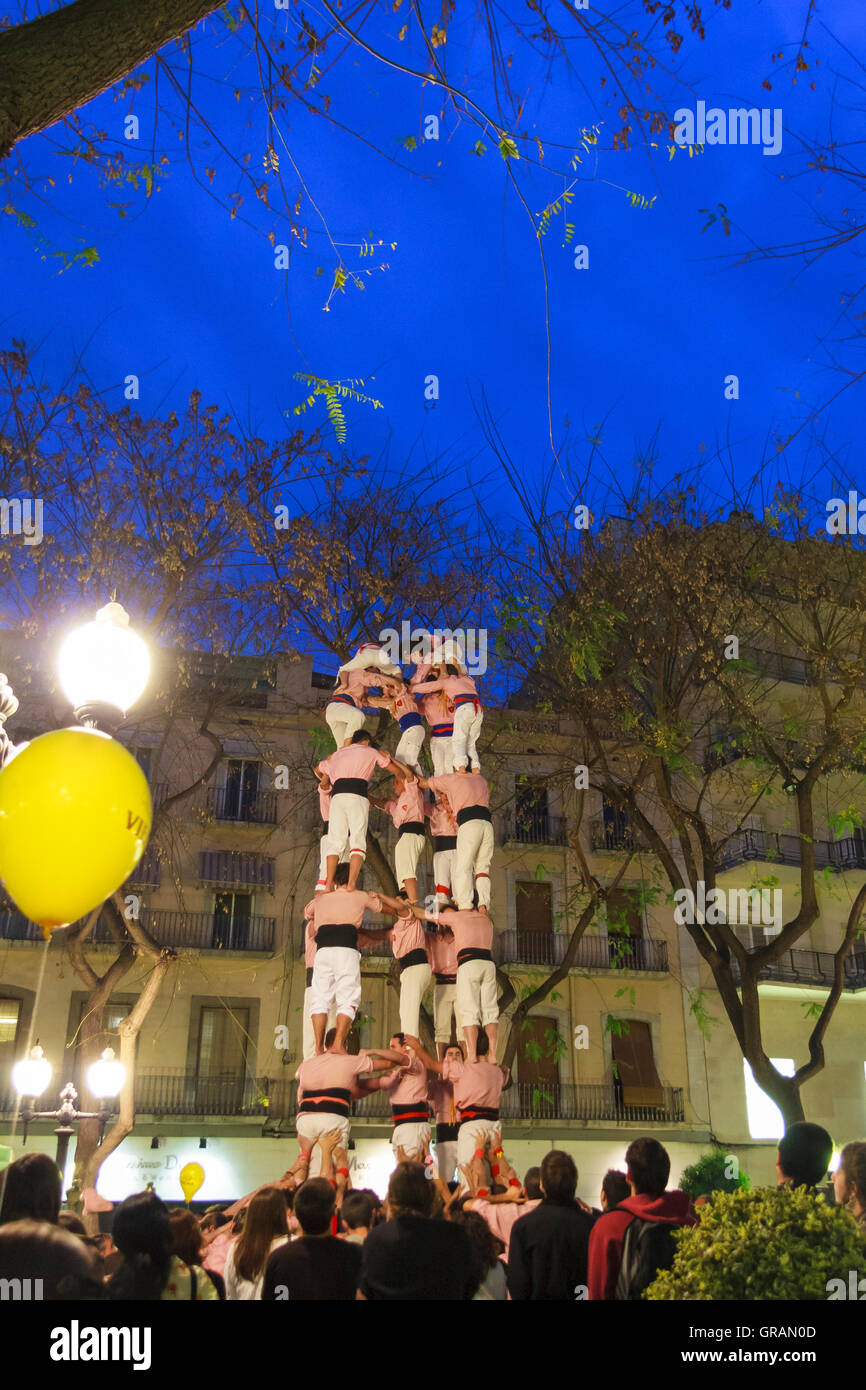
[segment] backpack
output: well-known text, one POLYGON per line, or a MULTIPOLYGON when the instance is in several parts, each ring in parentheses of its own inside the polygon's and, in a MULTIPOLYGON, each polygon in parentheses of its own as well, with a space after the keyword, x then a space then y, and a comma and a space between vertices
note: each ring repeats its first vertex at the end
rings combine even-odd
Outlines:
POLYGON ((676 1248, 673 1234, 674 1228, 669 1225, 635 1217, 627 1227, 623 1243, 621 1264, 614 1296, 616 1300, 639 1300, 643 1292, 653 1281, 658 1271, 669 1269, 672 1265, 676 1248))

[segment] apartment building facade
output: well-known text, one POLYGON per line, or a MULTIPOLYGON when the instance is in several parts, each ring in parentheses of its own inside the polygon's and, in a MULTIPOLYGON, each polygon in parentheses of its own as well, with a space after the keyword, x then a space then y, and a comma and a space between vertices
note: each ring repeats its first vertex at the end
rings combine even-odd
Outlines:
MULTIPOLYGON (((314 672, 311 659, 289 655, 249 668, 202 734, 198 719, 144 709, 119 735, 143 765, 161 816, 146 854, 124 890, 127 909, 178 956, 139 1036, 135 1083, 136 1130, 104 1163, 98 1188, 114 1201, 150 1182, 169 1201, 181 1200, 178 1173, 187 1161, 200 1161, 206 1174, 200 1200, 229 1200, 282 1173, 294 1159, 294 1074, 301 1057, 303 909, 317 878, 320 821, 312 766, 328 745, 321 711, 334 678, 314 672)), ((585 935, 572 968, 519 1029, 512 1085, 503 1097, 503 1138, 519 1171, 555 1146, 572 1151, 581 1174, 580 1195, 595 1203, 605 1169, 622 1165, 626 1146, 637 1134, 655 1134, 671 1151, 675 1176, 716 1140, 758 1181, 773 1180, 773 1122, 760 1109, 711 977, 658 885, 660 869, 621 813, 598 797, 578 827, 572 776, 574 729, 559 718, 508 708, 487 714, 482 756, 492 787, 497 849, 491 873, 497 966, 515 992, 500 1033, 503 1044, 514 1005, 561 961, 581 905, 575 832, 594 875, 607 887, 627 859, 626 872, 585 935)), ((87 1006, 87 990, 72 968, 61 929, 49 942, 8 903, 0 912, 0 1142, 23 1151, 8 1069, 36 1036, 54 1067, 56 1091, 68 1079, 83 1089, 79 1031, 87 1006)), ((803 1061, 809 1008, 826 994, 830 952, 849 902, 866 877, 866 846, 858 833, 836 838, 828 831, 818 851, 825 866, 819 921, 807 940, 777 963, 760 986, 769 1053, 783 1064, 803 1061)), ((827 1044, 827 1069, 804 1092, 808 1116, 828 1126, 839 1145, 866 1132, 865 955, 855 949, 827 1044)), ((786 897, 797 892, 797 845, 782 802, 733 834, 722 882, 741 888, 771 874, 786 897)), ((363 996, 354 1045, 383 1044, 399 1020, 388 945, 363 953, 363 996)), ((391 1164, 387 1099, 378 1093, 354 1107, 352 1164, 355 1182, 383 1190, 391 1164)), ((119 984, 106 1011, 104 1046, 134 1001, 149 966, 141 960, 119 984)), ((9 730, 13 740, 63 722, 49 703, 35 698, 9 730)), ((90 949, 100 973, 118 951, 106 924, 99 923, 90 949)), ((370 828, 393 863, 394 835, 389 821, 373 809, 370 828)), ((54 1151, 50 1123, 34 1124, 26 1146, 54 1151)))

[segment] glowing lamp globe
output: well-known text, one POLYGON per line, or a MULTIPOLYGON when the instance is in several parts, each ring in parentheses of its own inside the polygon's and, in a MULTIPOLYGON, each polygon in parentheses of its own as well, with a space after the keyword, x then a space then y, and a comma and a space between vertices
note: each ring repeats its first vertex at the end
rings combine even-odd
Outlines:
POLYGON ((113 1049, 107 1047, 103 1052, 100 1059, 93 1063, 88 1070, 87 1077, 88 1088, 96 1098, 109 1098, 116 1097, 122 1089, 126 1075, 126 1069, 120 1061, 116 1060, 113 1049))
POLYGON ((76 629, 63 641, 58 660, 58 676, 64 694, 76 710, 107 705, 124 713, 141 697, 150 675, 150 657, 147 645, 129 626, 129 616, 120 603, 110 602, 97 613, 95 620, 76 629))
POLYGON ((51 1065, 44 1057, 43 1049, 37 1045, 32 1048, 28 1058, 20 1060, 12 1068, 12 1082, 21 1097, 38 1097, 45 1091, 50 1083, 52 1075, 51 1065))
POLYGON ((108 898, 123 884, 140 860, 150 835, 152 808, 149 787, 141 767, 128 750, 101 731, 80 727, 51 732, 37 737, 0 771, 0 882, 17 907, 49 936, 52 929, 76 921, 108 898))

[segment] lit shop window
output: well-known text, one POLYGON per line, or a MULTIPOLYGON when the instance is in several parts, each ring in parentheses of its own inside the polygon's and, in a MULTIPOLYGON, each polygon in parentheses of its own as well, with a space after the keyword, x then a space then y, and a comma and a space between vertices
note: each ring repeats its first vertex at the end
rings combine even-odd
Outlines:
MULTIPOLYGON (((760 1087, 755 1080, 750 1065, 744 1060, 744 1072, 748 1121, 750 1134, 753 1139, 780 1139, 784 1133, 784 1123, 782 1114, 778 1107, 760 1087)), ((795 1067, 793 1059, 770 1058, 770 1061, 779 1073, 788 1077, 793 1076, 795 1067)))

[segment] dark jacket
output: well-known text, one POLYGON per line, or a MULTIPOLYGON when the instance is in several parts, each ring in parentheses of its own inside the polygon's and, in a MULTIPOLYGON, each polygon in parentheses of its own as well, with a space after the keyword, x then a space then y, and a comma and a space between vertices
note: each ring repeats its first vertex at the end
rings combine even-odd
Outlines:
POLYGON ((512 1299, 518 1301, 574 1301, 577 1296, 587 1297, 579 1291, 579 1286, 586 1286, 589 1237, 594 1221, 576 1202, 558 1203, 545 1198, 535 1210, 517 1221, 512 1229, 508 1266, 508 1286, 512 1299))
POLYGON ((484 1275, 466 1230, 446 1221, 405 1214, 378 1225, 373 1229, 360 1249, 364 1252, 359 1286, 366 1299, 423 1301, 472 1300, 484 1275))
POLYGON ((627 1198, 599 1219, 593 1231, 590 1252, 589 1296, 591 1300, 614 1300, 620 1270, 625 1232, 635 1217, 676 1227, 695 1224, 696 1220, 687 1194, 677 1189, 659 1195, 639 1194, 627 1198))

